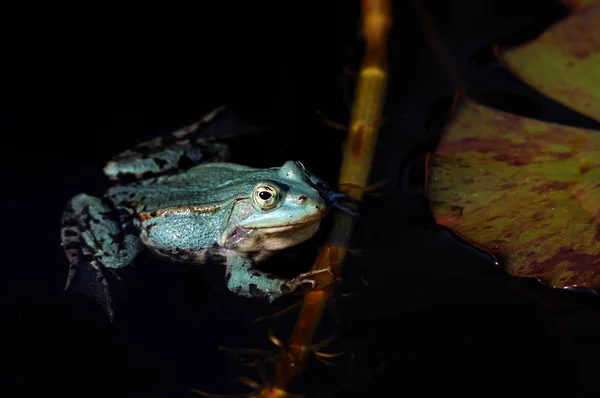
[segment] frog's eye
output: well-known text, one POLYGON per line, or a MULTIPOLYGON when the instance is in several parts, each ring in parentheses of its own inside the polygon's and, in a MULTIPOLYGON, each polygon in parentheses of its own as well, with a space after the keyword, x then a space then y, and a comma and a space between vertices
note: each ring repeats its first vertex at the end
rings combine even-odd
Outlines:
POLYGON ((278 200, 278 192, 276 188, 272 186, 268 185, 259 185, 254 191, 253 199, 256 205, 263 209, 269 209, 273 207, 277 204, 278 200))

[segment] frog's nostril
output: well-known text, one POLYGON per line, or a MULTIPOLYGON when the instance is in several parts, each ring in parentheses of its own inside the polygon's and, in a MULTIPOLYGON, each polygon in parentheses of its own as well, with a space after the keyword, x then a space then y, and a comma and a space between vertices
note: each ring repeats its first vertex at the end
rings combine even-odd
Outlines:
POLYGON ((301 204, 307 201, 307 196, 303 195, 302 195, 298 197, 298 202, 301 204))

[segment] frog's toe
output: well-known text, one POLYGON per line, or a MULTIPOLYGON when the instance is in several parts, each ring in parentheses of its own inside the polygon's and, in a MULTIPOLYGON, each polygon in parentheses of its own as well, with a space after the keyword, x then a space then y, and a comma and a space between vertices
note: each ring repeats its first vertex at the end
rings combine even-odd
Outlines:
POLYGON ((332 206, 349 215, 355 217, 359 217, 360 215, 359 211, 355 208, 348 206, 338 202, 332 202, 332 206))
POLYGON ((360 215, 356 207, 363 202, 360 200, 345 194, 337 192, 331 192, 327 195, 332 206, 352 216, 357 217, 360 215))
POLYGON ((361 200, 345 194, 337 192, 334 192, 329 194, 329 199, 333 202, 340 202, 342 201, 358 205, 362 203, 362 201, 361 200))
POLYGON ((295 278, 286 282, 282 285, 281 290, 282 294, 288 294, 294 292, 307 292, 313 290, 317 286, 317 282, 312 279, 301 279, 295 278))
POLYGON ((290 280, 284 285, 288 288, 290 292, 297 291, 309 291, 326 286, 333 282, 335 278, 332 272, 329 268, 310 271, 299 275, 293 279, 290 280))
POLYGON ((70 276, 65 289, 75 291, 88 297, 100 305, 109 317, 112 323, 114 315, 113 301, 111 297, 111 290, 105 272, 97 265, 93 263, 81 263, 75 267, 74 273, 70 276))

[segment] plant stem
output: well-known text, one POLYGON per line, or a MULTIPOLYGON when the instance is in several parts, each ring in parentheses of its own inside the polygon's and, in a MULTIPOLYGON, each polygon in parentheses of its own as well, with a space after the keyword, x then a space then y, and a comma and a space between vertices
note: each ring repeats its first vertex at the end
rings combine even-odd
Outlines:
MULTIPOLYGON (((381 120, 388 74, 387 69, 387 51, 388 35, 392 24, 390 0, 363 0, 361 4, 362 12, 362 21, 361 28, 366 42, 365 53, 358 77, 356 93, 339 181, 339 190, 357 199, 361 199, 366 189, 377 140, 377 135, 381 120)), ((258 393, 260 397, 285 397, 293 383, 304 371, 312 351, 310 347, 316 330, 319 324, 327 301, 335 288, 335 283, 321 289, 305 293, 303 305, 293 332, 279 362, 276 366, 275 375, 270 384, 258 393)), ((337 275, 341 274, 342 263, 355 227, 355 220, 349 215, 338 212, 335 216, 332 230, 314 265, 313 270, 329 268, 337 275)))

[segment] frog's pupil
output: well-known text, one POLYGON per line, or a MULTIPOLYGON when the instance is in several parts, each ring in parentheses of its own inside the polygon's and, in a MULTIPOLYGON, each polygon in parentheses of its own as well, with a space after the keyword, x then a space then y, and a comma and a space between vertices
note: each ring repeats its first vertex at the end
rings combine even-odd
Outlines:
POLYGON ((260 199, 265 200, 267 200, 271 198, 272 194, 270 192, 266 191, 262 191, 258 193, 260 194, 259 195, 260 199))

